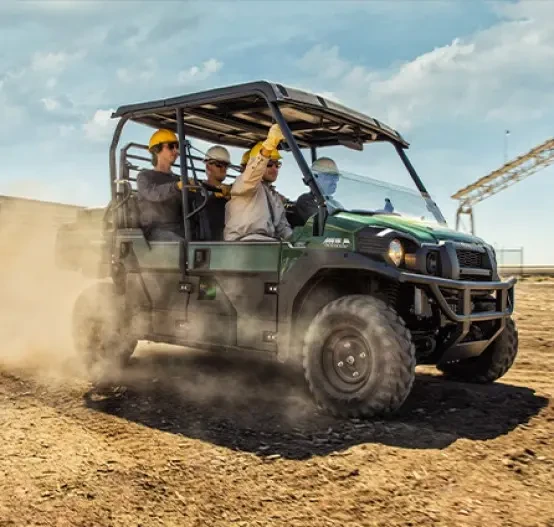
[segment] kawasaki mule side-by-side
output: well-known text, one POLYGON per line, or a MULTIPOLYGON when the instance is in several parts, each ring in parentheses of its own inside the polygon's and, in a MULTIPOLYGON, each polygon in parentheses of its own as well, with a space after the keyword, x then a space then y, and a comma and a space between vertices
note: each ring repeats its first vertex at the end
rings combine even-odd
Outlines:
POLYGON ((128 361, 140 339, 198 348, 254 352, 302 367, 315 402, 331 413, 346 417, 368 417, 393 412, 403 404, 413 385, 416 364, 433 364, 448 377, 469 382, 492 382, 506 373, 513 363, 519 346, 513 316, 515 279, 503 281, 498 276, 494 249, 481 239, 450 229, 406 155, 408 144, 399 133, 378 120, 311 93, 261 81, 121 107, 112 116, 118 120, 109 154, 111 201, 106 210, 84 211, 78 221, 59 230, 56 252, 60 265, 99 278, 98 284, 82 292, 75 305, 73 319, 75 345, 91 367, 128 361), (305 222, 300 221, 292 198, 286 209, 295 232, 289 241, 225 241, 213 230, 213 199, 199 177, 203 172, 189 140, 196 139, 246 150, 265 138, 272 123, 278 122, 284 134, 283 151, 291 152, 307 190, 311 190, 318 211, 305 222), (184 242, 146 240, 137 217, 135 173, 150 161, 136 142, 125 145, 116 156, 122 129, 128 122, 173 130, 179 137, 180 159, 176 164, 183 186, 184 242), (311 161, 341 147, 358 152, 377 143, 389 145, 416 187, 412 189, 389 183, 385 173, 380 181, 347 172, 347 161, 339 163, 340 175, 334 196, 325 196, 310 169, 311 161))

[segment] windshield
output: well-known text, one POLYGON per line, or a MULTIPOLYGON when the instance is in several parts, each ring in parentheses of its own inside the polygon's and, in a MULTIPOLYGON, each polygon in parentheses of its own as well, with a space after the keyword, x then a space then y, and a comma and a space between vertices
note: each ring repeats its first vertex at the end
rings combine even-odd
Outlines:
POLYGON ((343 210, 348 212, 365 213, 393 214, 426 222, 440 223, 441 219, 436 207, 431 200, 426 200, 419 191, 341 170, 335 181, 329 184, 324 178, 328 176, 316 175, 316 180, 324 195, 330 213, 343 210))
POLYGON ((440 210, 432 200, 422 195, 410 173, 409 160, 390 143, 385 141, 367 144, 361 152, 355 152, 343 146, 325 147, 317 150, 316 159, 310 166, 314 179, 325 199, 330 214, 342 211, 360 214, 388 214, 428 223, 445 225, 446 223, 440 210))

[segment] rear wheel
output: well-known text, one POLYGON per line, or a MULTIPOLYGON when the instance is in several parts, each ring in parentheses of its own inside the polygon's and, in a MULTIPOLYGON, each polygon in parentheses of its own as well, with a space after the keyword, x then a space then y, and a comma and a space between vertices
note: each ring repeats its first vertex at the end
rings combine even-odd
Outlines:
POLYGON ((126 364, 134 351, 138 340, 130 333, 129 316, 126 307, 125 297, 116 293, 112 283, 99 283, 83 291, 77 299, 73 312, 73 339, 76 350, 83 359, 89 374, 102 375, 126 364))
POLYGON ((410 392, 415 376, 415 352, 410 334, 403 321, 392 308, 382 301, 368 295, 350 295, 332 301, 319 311, 309 326, 304 342, 303 355, 304 375, 317 403, 332 414, 344 417, 369 417, 391 413, 401 406, 410 392))

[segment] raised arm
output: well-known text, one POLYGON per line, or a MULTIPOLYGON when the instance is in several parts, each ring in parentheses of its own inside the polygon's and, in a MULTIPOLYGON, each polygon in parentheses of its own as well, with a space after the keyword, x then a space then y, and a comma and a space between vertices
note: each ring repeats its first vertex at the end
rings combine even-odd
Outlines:
POLYGON ((245 170, 240 176, 238 176, 231 188, 231 195, 246 195, 254 193, 255 189, 261 182, 264 173, 266 169, 269 158, 264 156, 260 153, 249 161, 245 170))
POLYGON ((251 158, 247 165, 245 171, 236 180, 232 188, 231 195, 245 195, 252 194, 261 182, 270 157, 273 151, 276 150, 280 142, 284 137, 278 124, 273 124, 269 129, 267 137, 261 146, 260 152, 255 157, 251 158))

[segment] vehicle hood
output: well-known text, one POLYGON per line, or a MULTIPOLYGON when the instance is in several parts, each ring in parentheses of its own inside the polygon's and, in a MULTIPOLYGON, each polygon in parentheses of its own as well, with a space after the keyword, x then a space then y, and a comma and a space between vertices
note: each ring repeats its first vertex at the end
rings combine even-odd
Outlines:
POLYGON ((337 227, 346 228, 346 224, 340 225, 344 221, 358 225, 358 227, 369 226, 388 228, 411 235, 423 243, 436 243, 442 241, 452 241, 468 243, 485 244, 484 240, 470 234, 454 230, 444 226, 436 225, 414 219, 384 214, 377 214, 372 216, 349 213, 340 213, 331 218, 339 221, 337 227))

